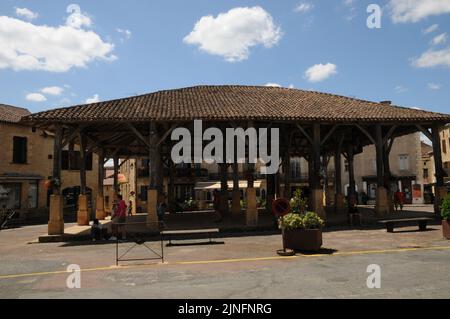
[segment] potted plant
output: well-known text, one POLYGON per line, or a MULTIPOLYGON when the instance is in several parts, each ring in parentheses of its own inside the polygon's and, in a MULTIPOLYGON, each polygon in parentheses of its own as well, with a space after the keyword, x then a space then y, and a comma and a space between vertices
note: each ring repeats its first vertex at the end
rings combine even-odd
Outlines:
POLYGON ((324 222, 315 212, 309 212, 304 214, 291 213, 281 218, 281 227, 283 230, 283 238, 284 248, 301 251, 319 251, 323 244, 322 235, 322 227, 324 226, 324 222))
POLYGON ((450 239, 450 193, 444 200, 441 207, 442 224, 443 228, 443 234, 446 239, 450 239))

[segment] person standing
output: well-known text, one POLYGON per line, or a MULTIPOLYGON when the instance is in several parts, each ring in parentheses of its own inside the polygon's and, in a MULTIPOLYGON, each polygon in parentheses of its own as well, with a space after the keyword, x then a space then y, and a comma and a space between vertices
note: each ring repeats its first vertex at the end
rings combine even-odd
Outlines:
POLYGON ((131 200, 130 199, 129 204, 127 208, 127 213, 128 217, 134 216, 133 215, 133 204, 131 200))
POLYGON ((125 226, 127 214, 127 206, 124 200, 122 195, 117 195, 117 200, 118 198, 116 209, 114 212, 114 216, 112 222, 113 229, 113 233, 114 237, 110 239, 112 240, 117 239, 120 233, 122 236, 123 241, 124 239, 125 241, 126 237, 125 226))

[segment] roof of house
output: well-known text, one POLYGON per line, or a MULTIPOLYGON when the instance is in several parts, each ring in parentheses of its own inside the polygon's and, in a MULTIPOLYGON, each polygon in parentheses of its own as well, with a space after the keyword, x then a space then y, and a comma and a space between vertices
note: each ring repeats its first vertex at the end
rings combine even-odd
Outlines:
POLYGON ((155 121, 214 120, 218 121, 235 120, 290 120, 313 121, 321 120, 335 122, 362 121, 366 122, 395 121, 411 122, 416 121, 435 121, 450 122, 450 115, 409 108, 395 106, 385 103, 379 103, 331 94, 303 90, 272 87, 242 86, 198 86, 186 88, 163 91, 137 96, 109 101, 52 110, 27 116, 24 120, 30 122, 69 122, 73 123, 86 122, 120 122, 125 120, 134 122, 155 121))
POLYGON ((0 122, 5 123, 13 123, 11 124, 19 123, 22 117, 26 116, 31 114, 27 109, 18 107, 1 104, 0 105, 0 122))

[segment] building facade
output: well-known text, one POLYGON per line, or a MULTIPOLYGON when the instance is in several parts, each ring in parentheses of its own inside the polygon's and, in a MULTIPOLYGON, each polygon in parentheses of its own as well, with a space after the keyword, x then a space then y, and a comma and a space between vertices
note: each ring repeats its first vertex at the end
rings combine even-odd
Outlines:
MULTIPOLYGON (((54 135, 46 131, 37 129, 27 125, 19 124, 21 117, 31 114, 27 109, 4 105, 0 105, 0 140, 3 146, 3 150, 0 154, 0 208, 14 210, 19 213, 20 217, 25 220, 32 219, 47 218, 48 214, 49 200, 51 193, 46 185, 46 181, 51 177, 53 165, 53 155, 54 135)), ((61 187, 64 198, 64 204, 67 212, 75 211, 79 192, 79 153, 76 145, 67 145, 62 154, 62 180, 61 187)), ((88 157, 87 166, 88 170, 87 179, 90 192, 97 192, 96 182, 98 174, 96 169, 98 158, 95 154, 88 157)))

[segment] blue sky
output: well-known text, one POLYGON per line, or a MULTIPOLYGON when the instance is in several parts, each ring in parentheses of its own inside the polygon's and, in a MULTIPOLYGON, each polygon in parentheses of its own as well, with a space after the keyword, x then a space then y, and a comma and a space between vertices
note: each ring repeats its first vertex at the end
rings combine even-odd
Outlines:
POLYGON ((401 7, 406 0, 386 1, 341 0, 293 1, 208 1, 204 0, 180 1, 109 0, 69 1, 38 0, 17 1, 1 0, 0 5, 0 103, 23 106, 34 112, 57 107, 79 104, 91 101, 113 99, 167 89, 203 84, 227 84, 264 85, 270 83, 345 95, 376 101, 392 100, 395 104, 442 112, 450 113, 450 39, 446 38, 450 30, 450 1, 442 0, 412 0, 409 7, 401 7), (366 22, 369 15, 366 10, 370 3, 379 4, 383 9, 381 29, 368 29, 366 22))

